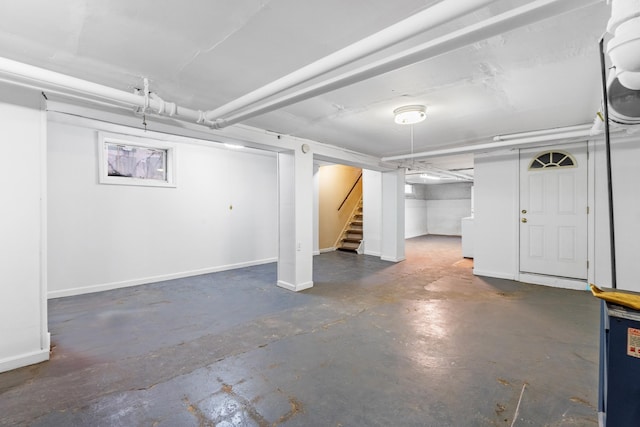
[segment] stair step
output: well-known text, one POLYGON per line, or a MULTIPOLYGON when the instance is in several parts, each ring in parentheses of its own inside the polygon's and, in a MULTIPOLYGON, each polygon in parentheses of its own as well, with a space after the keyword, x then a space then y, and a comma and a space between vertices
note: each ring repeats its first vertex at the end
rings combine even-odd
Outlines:
POLYGON ((363 203, 361 198, 352 216, 351 220, 342 240, 339 247, 337 249, 341 251, 353 252, 357 252, 357 250, 360 246, 363 239, 363 203))
POLYGON ((357 250, 360 245, 360 242, 343 242, 340 247, 340 248, 345 249, 357 250))
POLYGON ((360 238, 353 238, 347 237, 343 239, 342 240, 343 244, 346 243, 350 243, 357 244, 359 245, 362 239, 360 238))
POLYGON ((356 241, 358 242, 343 242, 340 247, 344 248, 357 249, 360 245, 360 241, 356 241))

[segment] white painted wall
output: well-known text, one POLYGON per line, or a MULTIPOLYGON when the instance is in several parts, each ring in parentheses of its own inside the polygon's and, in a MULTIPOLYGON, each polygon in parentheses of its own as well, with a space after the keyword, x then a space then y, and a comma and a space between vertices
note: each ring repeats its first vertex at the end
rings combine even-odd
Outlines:
MULTIPOLYGON (((518 155, 516 151, 475 156, 475 198, 474 274, 508 278, 518 277, 518 163, 518 155)), ((640 292, 640 282, 637 277, 637 257, 640 252, 640 198, 637 187, 640 177, 640 136, 628 136, 620 137, 616 135, 612 142, 612 172, 613 176, 616 237, 617 275, 617 288, 640 292)), ((592 212, 589 241, 590 264, 589 281, 603 287, 611 286, 606 165, 604 143, 600 140, 589 145, 591 154, 589 198, 592 212)), ((564 286, 559 279, 556 286, 564 286)))
POLYGON ((475 230, 474 243, 474 274, 501 278, 514 279, 518 268, 517 258, 518 254, 518 193, 518 151, 509 151, 484 155, 475 155, 474 160, 474 194, 475 214, 474 226, 475 230))
POLYGON ((464 182, 453 183, 425 185, 424 197, 427 201, 428 220, 427 222, 429 234, 448 235, 461 236, 461 219, 471 215, 471 194, 472 183, 464 182))
POLYGON ((97 291, 275 261, 277 254, 277 163, 274 153, 240 150, 227 150, 224 145, 178 137, 172 137, 116 126, 110 131, 177 141, 177 188, 163 188, 98 184, 97 132, 89 126, 80 126, 51 122, 48 127, 49 255, 49 297, 56 297, 97 291))
POLYGON ((2 208, 0 212, 0 289, 0 372, 49 359, 49 337, 47 326, 46 285, 46 205, 46 186, 44 181, 46 173, 46 116, 41 110, 41 93, 0 84, 0 144, 2 151, 0 158, 0 197, 2 208))
MULTIPOLYGON (((637 187, 640 180, 640 136, 636 134, 619 141, 614 139, 612 143, 612 179, 614 186, 614 215, 616 235, 617 285, 619 289, 640 292, 640 280, 638 276, 638 256, 640 256, 640 192, 637 187)), ((604 143, 600 141, 596 145, 594 153, 595 159, 595 229, 594 244, 595 248, 594 283, 599 286, 610 287, 611 283, 610 255, 606 166, 604 143)))
POLYGON ((410 238, 428 234, 428 201, 421 199, 413 199, 407 198, 405 201, 405 238, 410 238))
POLYGON ((461 236, 461 219, 471 215, 471 198, 468 199, 436 200, 426 200, 427 220, 427 227, 429 234, 461 236))
POLYGON ((461 236, 461 219, 471 215, 471 183, 448 183, 446 184, 413 184, 414 194, 405 200, 405 238, 409 238, 429 234, 461 236))
POLYGON ((381 172, 363 169, 363 230, 364 252, 366 255, 381 256, 382 222, 382 181, 381 172))

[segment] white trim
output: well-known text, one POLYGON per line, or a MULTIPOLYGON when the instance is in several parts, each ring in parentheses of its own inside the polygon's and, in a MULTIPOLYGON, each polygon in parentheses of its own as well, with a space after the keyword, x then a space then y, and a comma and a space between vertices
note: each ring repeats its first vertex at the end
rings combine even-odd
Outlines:
POLYGON ((0 359, 0 373, 26 366, 31 365, 45 361, 49 360, 50 355, 49 346, 44 349, 24 354, 3 359, 0 359))
POLYGON ((153 139, 136 137, 128 135, 98 131, 98 136, 99 146, 98 150, 99 168, 99 184, 127 185, 161 187, 167 187, 174 188, 177 186, 176 181, 177 151, 176 144, 169 142, 153 139), (108 144, 117 144, 138 147, 166 150, 166 180, 148 179, 143 179, 131 177, 118 177, 108 176, 107 157, 105 151, 108 144))
POLYGON ((49 359, 50 341, 50 335, 48 331, 48 305, 47 301, 48 283, 48 194, 48 150, 47 127, 48 122, 46 110, 46 102, 43 98, 41 101, 40 122, 40 169, 39 167, 40 175, 40 243, 39 254, 40 262, 40 291, 39 295, 40 305, 40 350, 47 353, 45 361, 49 359))
POLYGON ((290 283, 280 280, 277 281, 277 286, 281 287, 288 290, 296 292, 304 290, 313 287, 313 281, 311 281, 297 285, 294 285, 290 283))
POLYGON ((397 257, 380 256, 381 260, 385 261, 396 262, 401 262, 406 260, 406 258, 405 257, 395 258, 397 257))
POLYGON ((587 152, 588 156, 587 165, 587 193, 587 202, 589 210, 587 221, 587 258, 588 262, 587 275, 587 279, 589 283, 595 283, 595 268, 596 264, 595 260, 596 228, 595 215, 596 211, 595 182, 595 177, 596 173, 595 166, 595 148, 596 144, 594 140, 587 141, 587 152))
POLYGON ((331 247, 327 248, 324 248, 319 250, 319 253, 326 253, 335 251, 338 249, 335 247, 331 247))
POLYGON ((496 272, 481 270, 474 268, 472 273, 476 276, 480 276, 496 278, 501 279, 512 280, 516 280, 516 277, 512 274, 500 272, 496 272))
POLYGON ((174 273, 163 275, 153 276, 117 282, 85 286, 56 291, 51 291, 47 294, 49 299, 78 295, 103 291, 158 282, 224 271, 276 262, 278 258, 270 258, 259 260, 225 265, 207 268, 174 273))
MULTIPOLYGON (((245 141, 238 139, 231 139, 227 137, 215 137, 202 132, 193 132, 186 129, 174 129, 167 125, 159 130, 146 130, 139 129, 132 123, 121 124, 116 122, 103 121, 98 118, 78 116, 68 112, 51 110, 51 101, 49 101, 49 108, 47 111, 47 119, 52 122, 74 126, 112 134, 117 134, 124 138, 135 137, 169 142, 178 144, 182 144, 202 146, 224 150, 228 150, 224 144, 244 144, 245 141)), ((271 157, 275 157, 277 151, 269 151, 265 149, 244 146, 242 150, 255 154, 259 154, 271 157)), ((54 106, 59 105, 54 102, 54 106)))
MULTIPOLYGON (((547 286, 580 290, 585 289, 585 286, 580 285, 578 281, 583 280, 585 284, 589 278, 589 267, 586 272, 587 279, 568 279, 558 276, 521 272, 521 247, 520 236, 521 186, 521 175, 520 164, 522 159, 523 151, 529 151, 532 153, 536 150, 556 151, 557 152, 577 148, 586 148, 587 163, 586 161, 587 187, 586 203, 593 212, 595 203, 591 203, 591 194, 594 193, 594 188, 591 188, 590 169, 593 163, 593 157, 590 151, 590 140, 585 139, 583 140, 564 142, 560 141, 548 146, 522 148, 518 150, 518 161, 514 162, 517 166, 516 209, 513 211, 517 213, 515 217, 516 237, 517 241, 515 246, 517 251, 516 266, 516 271, 513 280, 547 286), (524 280, 521 278, 526 277, 531 279, 524 280)), ((590 231, 590 218, 594 215, 587 215, 587 222, 585 231, 587 234, 587 260, 591 259, 589 243, 591 238, 589 235, 590 231)), ((578 164, 575 158, 571 153, 565 152, 571 156, 574 162, 574 166, 578 168, 578 164)), ((535 158, 544 151, 532 156, 535 158)))
POLYGON ((316 256, 321 254, 321 251, 319 250, 314 250, 312 253, 313 256, 316 256))
MULTIPOLYGON (((512 201, 512 210, 515 214, 512 218, 513 235, 515 252, 514 254, 515 258, 512 265, 513 273, 510 277, 502 277, 511 280, 517 280, 518 273, 520 268, 520 210, 521 212, 520 201, 521 197, 520 192, 521 184, 520 161, 521 153, 518 149, 516 160, 512 161, 513 171, 515 178, 512 183, 512 191, 515 196, 512 201)), ((491 277, 500 277, 498 276, 494 276, 488 275, 491 277)))
POLYGON ((365 248, 364 254, 367 255, 378 257, 381 257, 381 252, 373 251, 367 251, 365 248))
POLYGON ((311 147, 315 159, 379 171, 389 171, 397 169, 396 165, 381 163, 379 158, 373 156, 310 140, 277 133, 243 125, 236 125, 220 130, 213 130, 194 123, 171 124, 164 122, 152 122, 153 118, 148 118, 150 130, 146 131, 141 127, 141 122, 138 117, 85 107, 54 100, 50 98, 47 104, 48 117, 55 122, 91 127, 97 130, 111 131, 115 127, 120 127, 123 133, 145 136, 154 133, 154 137, 159 139, 192 138, 210 143, 234 143, 266 153, 280 152, 288 150, 296 150, 301 144, 306 143, 311 147))
POLYGON ((587 280, 565 278, 535 274, 525 273, 520 273, 519 278, 520 282, 559 288, 579 290, 589 290, 588 284, 587 280))

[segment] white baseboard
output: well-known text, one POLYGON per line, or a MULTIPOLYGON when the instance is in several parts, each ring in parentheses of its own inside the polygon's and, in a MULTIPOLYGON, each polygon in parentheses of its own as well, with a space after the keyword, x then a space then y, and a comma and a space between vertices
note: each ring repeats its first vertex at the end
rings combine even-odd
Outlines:
POLYGON ((175 273, 170 274, 146 277, 124 281, 78 287, 61 290, 49 291, 47 295, 49 300, 50 299, 78 295, 116 289, 121 288, 164 281, 224 271, 276 262, 277 258, 266 259, 239 263, 175 273))
POLYGON ((372 251, 368 251, 365 249, 364 253, 365 255, 369 255, 379 257, 381 256, 381 254, 380 252, 372 251))
POLYGON ((277 283, 277 286, 281 287, 288 290, 296 292, 304 290, 313 287, 313 281, 311 281, 296 285, 283 281, 279 280, 277 283))
POLYGON ((38 363, 49 360, 50 352, 49 345, 44 349, 40 350, 6 358, 0 360, 0 373, 26 366, 38 363))
POLYGON ((330 248, 326 248, 320 249, 319 253, 324 253, 336 251, 338 249, 335 247, 328 247, 330 248))
POLYGON ((590 290, 587 280, 575 279, 571 279, 552 276, 524 273, 520 273, 519 278, 520 282, 559 288, 578 290, 590 290))
POLYGON ((385 261, 398 262, 405 261, 406 259, 405 257, 395 258, 397 257, 392 257, 380 256, 381 260, 385 261))
POLYGON ((493 272, 489 271, 481 270, 474 268, 473 270, 473 274, 477 276, 483 276, 502 279, 512 280, 516 280, 515 275, 501 272, 493 272))

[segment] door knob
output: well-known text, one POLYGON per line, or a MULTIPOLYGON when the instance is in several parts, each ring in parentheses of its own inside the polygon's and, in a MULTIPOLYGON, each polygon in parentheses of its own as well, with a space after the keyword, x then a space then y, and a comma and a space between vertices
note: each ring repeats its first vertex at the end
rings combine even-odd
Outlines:
POLYGON ((523 223, 527 223, 527 219, 526 218, 522 218, 521 221, 523 223))

